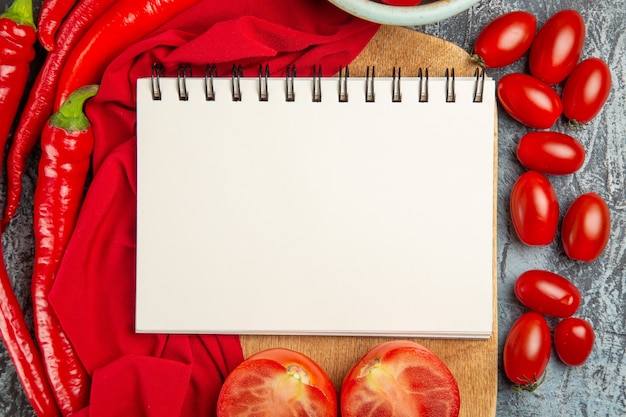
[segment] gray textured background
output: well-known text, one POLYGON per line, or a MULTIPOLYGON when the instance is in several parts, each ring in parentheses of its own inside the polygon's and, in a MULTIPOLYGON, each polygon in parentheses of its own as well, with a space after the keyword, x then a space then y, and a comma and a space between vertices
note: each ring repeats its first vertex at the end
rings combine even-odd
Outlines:
MULTIPOLYGON (((537 268, 552 270, 570 278, 578 285, 583 296, 582 304, 576 315, 588 319, 596 329, 596 343, 588 362, 580 367, 566 367, 552 354, 545 383, 533 393, 512 391, 500 367, 497 416, 626 416, 626 198, 624 183, 626 176, 626 6, 625 0, 605 0, 601 2, 586 0, 483 0, 466 12, 440 23, 414 28, 453 42, 469 52, 478 33, 491 19, 511 10, 526 10, 536 15, 539 25, 560 9, 572 8, 580 11, 587 24, 587 37, 582 57, 596 56, 605 59, 612 70, 614 87, 605 108, 587 129, 574 135, 585 145, 588 156, 583 168, 573 176, 550 177, 559 197, 562 213, 579 194, 591 191, 597 192, 608 202, 612 217, 612 232, 608 247, 600 259, 589 264, 570 260, 564 254, 558 238, 549 247, 527 248, 516 238, 509 221, 508 198, 513 183, 523 171, 515 157, 514 151, 518 140, 528 130, 499 111, 498 246, 498 304, 500 349, 512 324, 525 310, 516 300, 512 290, 515 279, 525 270, 537 268)), ((36 152, 25 181, 25 198, 16 219, 3 236, 6 261, 20 300, 29 313, 30 307, 28 288, 33 253, 32 230, 32 195, 36 173, 36 152)), ((4 348, 0 343, 0 416, 24 417, 34 415, 22 392, 4 348)), ((526 70, 525 59, 507 68, 488 72, 497 79, 510 72, 526 70)), ((553 130, 567 131, 565 124, 560 120, 553 130)), ((0 10, 4 10, 11 0, 0 0, 0 10)), ((41 0, 34 0, 37 11, 41 0)))

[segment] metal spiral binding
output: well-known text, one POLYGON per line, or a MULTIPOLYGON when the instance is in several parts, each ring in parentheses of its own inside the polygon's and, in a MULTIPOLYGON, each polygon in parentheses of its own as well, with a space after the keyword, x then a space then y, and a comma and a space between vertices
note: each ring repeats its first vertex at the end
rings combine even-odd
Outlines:
POLYGON ((348 102, 347 80, 349 77, 349 70, 347 66, 344 71, 343 67, 340 67, 339 74, 339 90, 338 92, 339 102, 348 102))
POLYGON ((420 69, 419 67, 418 74, 419 81, 418 90, 419 102, 428 102, 428 77, 429 77, 427 67, 423 72, 421 67, 420 69))
POLYGON ((265 65, 265 71, 263 71, 263 66, 259 64, 259 78, 258 82, 259 86, 259 101, 264 102, 268 101, 269 97, 268 88, 268 80, 270 73, 269 65, 265 65))
POLYGON ((475 82, 473 98, 473 102, 479 103, 483 101, 484 84, 485 78, 485 70, 482 68, 476 68, 475 73, 475 78, 476 78, 475 82))
POLYGON ((455 85, 455 75, 454 68, 446 69, 445 73, 446 83, 446 102, 456 102, 455 85))
MULTIPOLYGON (((189 100, 189 92, 186 78, 192 77, 192 67, 188 64, 180 64, 177 71, 177 87, 179 100, 184 101, 189 100)), ((161 78, 165 76, 165 70, 163 65, 155 62, 152 66, 151 79, 152 100, 162 100, 161 78)), ((206 101, 215 101, 214 79, 218 77, 216 65, 210 64, 206 66, 204 80, 206 101)), ((418 102, 429 102, 429 75, 428 68, 419 68, 417 76, 418 80, 418 102)), ((270 76, 270 70, 269 65, 260 65, 258 77, 259 93, 258 99, 262 102, 269 100, 268 80, 270 76)), ((295 101, 296 66, 288 66, 286 70, 285 83, 285 100, 289 102, 295 101)), ((243 69, 241 65, 233 65, 231 79, 233 101, 242 101, 241 80, 243 73, 243 69)), ((348 102, 348 89, 349 67, 340 67, 338 75, 338 102, 348 102)), ((474 75, 475 80, 473 94, 473 102, 482 103, 486 76, 484 68, 476 68, 474 75)), ((456 102, 455 81, 455 68, 447 68, 445 72, 445 102, 456 102)), ((312 102, 322 102, 322 66, 314 66, 312 81, 312 102)), ((375 66, 367 67, 365 83, 365 102, 375 102, 376 98, 375 89, 375 66)), ((392 75, 392 102, 402 102, 401 79, 401 68, 394 67, 392 75)))
POLYGON ((232 72, 232 84, 231 82, 232 87, 231 92, 233 101, 241 101, 242 97, 240 80, 243 76, 243 69, 241 65, 233 65, 232 72))
POLYGON ((188 101, 189 97, 186 79, 187 75, 192 76, 191 70, 191 66, 187 64, 182 64, 178 66, 177 82, 178 94, 179 100, 184 101, 188 101))
POLYGON ((152 66, 151 80, 151 84, 152 96, 153 100, 161 100, 162 97, 160 83, 160 79, 164 74, 164 66, 158 63, 154 63, 152 66))
POLYGON ((400 102, 402 101, 402 97, 400 84, 401 76, 401 68, 398 68, 397 77, 396 74, 396 69, 394 66, 392 76, 392 102, 400 102))
POLYGON ((375 76, 375 67, 372 66, 371 74, 371 78, 370 75, 370 67, 368 66, 366 70, 366 79, 365 92, 366 102, 375 102, 374 80, 375 76))
POLYGON ((312 102, 321 102, 322 100, 321 84, 322 70, 321 66, 318 67, 314 66, 313 69, 313 95, 312 102))
POLYGON ((210 64, 206 66, 205 73, 205 97, 206 101, 215 101, 215 97, 214 86, 213 81, 216 76, 217 78, 217 70, 215 65, 210 64))
POLYGON ((286 101, 291 102, 295 101, 294 80, 296 76, 296 66, 287 66, 285 84, 286 101))

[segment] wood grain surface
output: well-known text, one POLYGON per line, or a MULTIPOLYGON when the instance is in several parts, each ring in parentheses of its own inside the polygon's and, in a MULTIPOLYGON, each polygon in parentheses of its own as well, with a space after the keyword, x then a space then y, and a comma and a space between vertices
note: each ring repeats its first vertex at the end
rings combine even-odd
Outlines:
MULTIPOLYGON (((390 76, 394 67, 401 67, 403 76, 415 76, 419 68, 428 68, 430 76, 443 76, 446 68, 454 67, 457 76, 473 76, 476 68, 467 52, 449 42, 432 36, 402 28, 383 26, 365 49, 349 66, 351 76, 364 76, 367 66, 376 66, 376 76, 390 76)), ((488 340, 428 339, 418 338, 412 339, 432 350, 447 364, 457 380, 461 393, 460 417, 495 417, 496 409, 498 360, 496 280, 494 275, 493 284, 493 334, 488 340)), ((392 338, 371 337, 296 336, 241 336, 242 346, 246 357, 261 350, 274 347, 285 347, 304 353, 320 364, 328 373, 338 391, 345 374, 370 348, 392 338)), ((494 236, 494 271, 496 271, 495 240, 494 236)), ((494 143, 497 143, 497 130, 494 126, 494 143)), ((498 185, 494 175, 494 188, 498 185)), ((497 146, 493 147, 497 157, 497 146)))

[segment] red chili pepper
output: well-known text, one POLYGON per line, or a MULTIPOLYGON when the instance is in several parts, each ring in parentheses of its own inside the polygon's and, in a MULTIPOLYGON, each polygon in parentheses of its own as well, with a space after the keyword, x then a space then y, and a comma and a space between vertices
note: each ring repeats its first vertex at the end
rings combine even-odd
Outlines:
MULTIPOLYGON (((36 40, 36 34, 33 19, 32 0, 16 0, 0 17, 0 144, 0 154, 2 154, 21 100, 29 75, 29 65, 35 56, 34 44, 36 40)), ((0 157, 0 169, 2 164, 0 157)))
POLYGON ((119 0, 98 19, 90 28, 72 52, 65 65, 61 74, 55 101, 55 109, 66 100, 70 93, 80 86, 99 83, 108 63, 120 53, 129 45, 139 40, 199 0, 119 0))
POLYGON ((39 43, 47 50, 50 51, 55 48, 55 35, 62 22, 72 9, 76 1, 77 0, 45 0, 42 5, 39 12, 38 25, 37 23, 39 43))
POLYGON ((22 191, 22 177, 25 170, 28 157, 38 140, 42 130, 53 110, 53 103, 60 72, 71 51, 91 25, 101 14, 117 0, 81 0, 63 23, 58 33, 56 45, 53 51, 47 54, 45 61, 37 76, 26 103, 18 125, 13 135, 13 139, 7 157, 7 194, 2 225, 6 226, 15 214, 19 205, 22 191))
MULTIPOLYGON (((4 255, 0 244, 0 334, 14 366, 25 393, 37 415, 41 417, 59 417, 59 412, 42 364, 42 359, 24 318, 23 313, 12 288, 10 279, 4 263, 4 255)), ((5 144, 28 78, 30 61, 35 57, 34 45, 36 38, 33 20, 32 5, 31 0, 16 0, 0 17, 0 110, 2 114, 0 118, 0 149, 4 149, 5 144)))
POLYGON ((7 351, 13 363, 24 391, 38 417, 56 417, 60 415, 45 373, 40 354, 28 328, 18 301, 12 289, 11 282, 4 261, 4 255, 0 244, 0 333, 7 351))
POLYGON ((48 295, 55 278, 61 259, 73 230, 82 200, 94 141, 90 123, 83 112, 83 103, 97 93, 97 86, 92 85, 77 89, 51 118, 41 134, 41 153, 38 176, 34 197, 35 256, 32 283, 32 291, 35 331, 43 356, 44 365, 62 413, 67 415, 83 408, 88 404, 90 384, 89 377, 62 329, 48 301, 48 295))

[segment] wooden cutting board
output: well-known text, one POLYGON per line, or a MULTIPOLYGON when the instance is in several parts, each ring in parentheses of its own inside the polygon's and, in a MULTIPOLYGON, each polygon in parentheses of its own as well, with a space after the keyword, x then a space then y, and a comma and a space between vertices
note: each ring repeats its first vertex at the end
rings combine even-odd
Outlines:
MULTIPOLYGON (((401 67, 403 77, 415 76, 419 68, 428 68, 429 76, 443 76, 447 68, 454 68, 456 76, 473 76, 477 68, 466 51, 444 40, 408 29, 383 25, 368 45, 349 66, 350 76, 365 76, 367 66, 375 65, 377 76, 391 76, 394 67, 401 67)), ((496 236, 494 231, 493 334, 488 340, 412 339, 434 351, 448 366, 457 379, 461 395, 460 417, 493 417, 496 413, 498 359, 497 330, 497 295, 495 271, 496 253, 496 236)), ((267 348, 283 347, 302 352, 316 361, 326 370, 338 391, 345 374, 371 347, 393 338, 372 337, 295 336, 240 336, 245 357, 267 348)), ((494 143, 497 144, 497 126, 494 126, 494 143)), ((494 175, 494 191, 497 186, 497 175, 494 175)), ((494 217, 494 230, 497 225, 494 217)), ((496 202, 494 197, 494 214, 496 202)), ((497 146, 494 147, 497 157, 497 146)))

